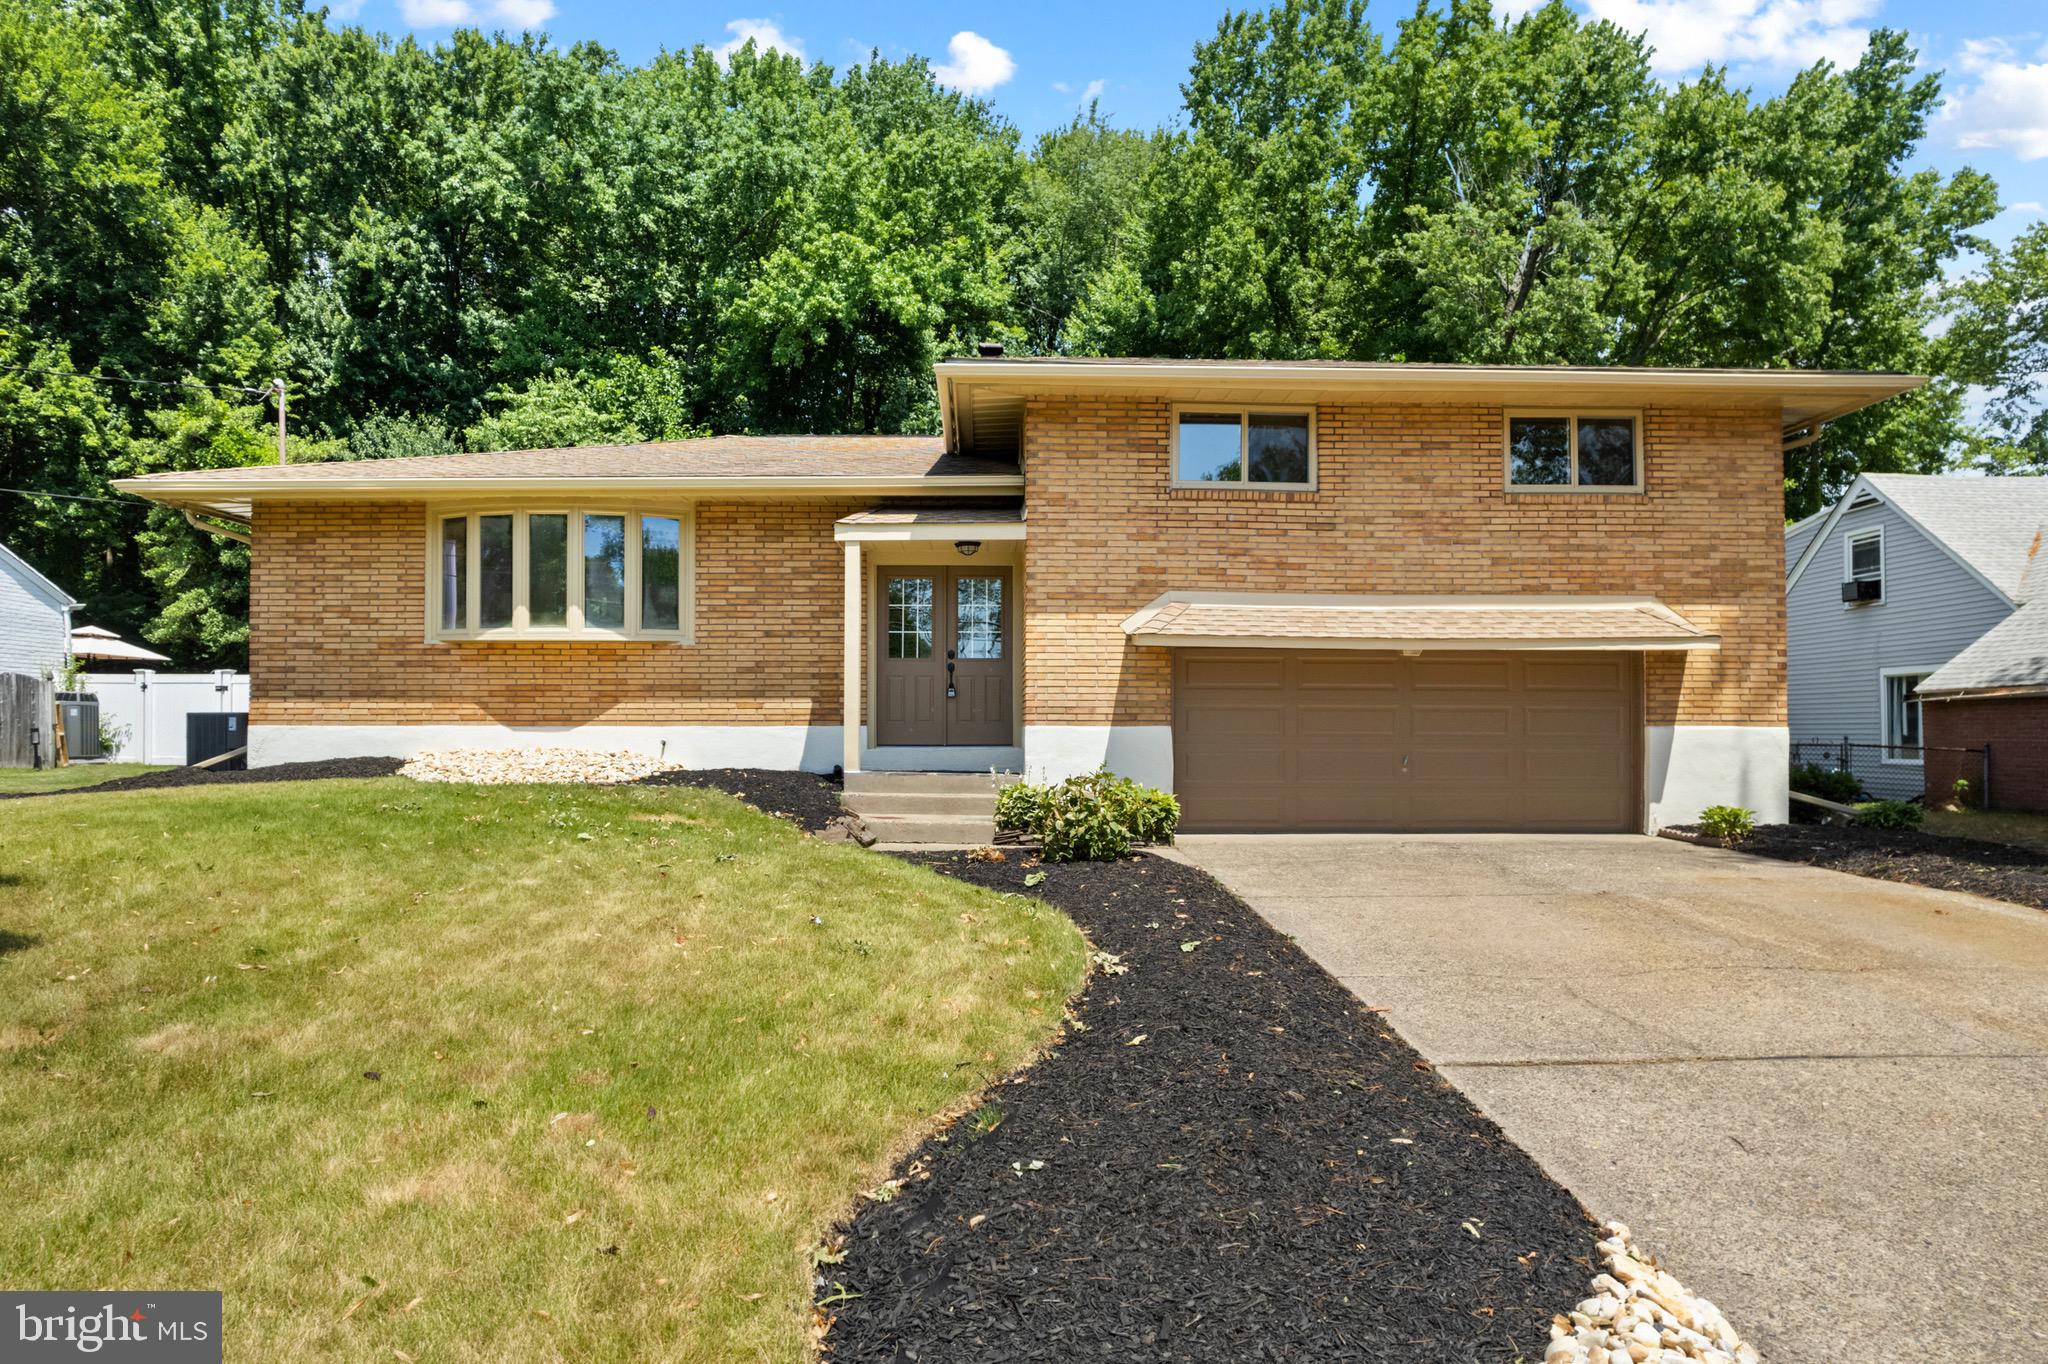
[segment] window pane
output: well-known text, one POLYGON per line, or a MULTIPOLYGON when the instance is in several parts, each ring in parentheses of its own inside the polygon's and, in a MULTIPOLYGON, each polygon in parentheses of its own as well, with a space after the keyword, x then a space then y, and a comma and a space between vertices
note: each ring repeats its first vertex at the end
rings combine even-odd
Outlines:
POLYGON ((641 576, 642 593, 641 628, 652 630, 679 630, 680 592, 680 520, 672 517, 642 516, 640 520, 642 545, 641 576))
POLYGON ((507 515, 479 517, 479 571, 480 603, 478 626, 485 629, 505 627, 512 623, 514 588, 512 516, 507 515))
POLYGON ((1627 418, 1581 418, 1578 423, 1579 483, 1583 486, 1631 486, 1635 483, 1634 422, 1627 418))
POLYGON ((1569 464, 1569 419, 1560 417, 1511 418, 1509 435, 1510 483, 1517 485, 1563 485, 1568 482, 1569 464))
POLYGON ((1177 480, 1184 482, 1243 482, 1241 447, 1242 418, 1236 414, 1211 414, 1183 413, 1178 422, 1178 459, 1177 480))
POLYGON ((1249 420, 1248 478, 1253 482, 1305 483, 1309 482, 1309 420, 1307 415, 1270 415, 1253 413, 1249 420))
POLYGON ((887 656, 892 659, 919 659, 931 657, 933 648, 932 618, 935 581, 930 578, 890 578, 887 583, 888 609, 887 656))
POLYGON ((441 523, 441 628, 446 631, 459 631, 465 629, 467 598, 467 518, 445 518, 441 523))
POLYGON ((1922 745, 1921 728, 1921 701, 1913 694, 1916 687, 1924 680, 1924 676, 1888 677, 1888 742, 1899 746, 1916 747, 1922 745))
POLYGON ((1875 579, 1881 577, 1882 564, 1881 540, 1876 534, 1850 541, 1851 576, 1856 579, 1875 579))
POLYGON ((583 546, 585 585, 584 617, 586 625, 599 628, 623 628, 625 623, 625 519, 623 515, 586 514, 583 519, 583 546))
POLYGON ((531 514, 529 518, 529 624, 534 627, 560 627, 567 625, 568 583, 567 515, 563 514, 531 514))
POLYGON ((1003 658, 1002 605, 1002 578, 966 578, 956 580, 956 653, 961 660, 993 660, 1003 658))

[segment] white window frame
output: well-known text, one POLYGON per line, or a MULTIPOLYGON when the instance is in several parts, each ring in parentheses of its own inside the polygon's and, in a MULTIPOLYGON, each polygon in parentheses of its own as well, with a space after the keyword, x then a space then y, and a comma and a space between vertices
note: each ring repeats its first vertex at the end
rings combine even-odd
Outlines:
POLYGON ((694 644, 695 568, 694 514, 692 508, 595 501, 587 504, 429 506, 426 519, 427 560, 426 637, 429 643, 516 641, 642 641, 694 644), (585 621, 584 516, 624 516, 626 523, 625 628, 589 626, 585 621), (568 516, 568 605, 566 626, 533 627, 530 623, 530 517, 551 514, 568 516), (678 571, 679 581, 678 627, 670 630, 642 627, 642 517, 670 518, 679 523, 678 571), (513 522, 513 612, 511 626, 481 629, 480 518, 509 515, 513 522), (442 522, 461 518, 466 524, 464 593, 466 630, 442 629, 442 522))
MULTIPOLYGON (((1880 670, 1878 688, 1879 695, 1880 741, 1885 749, 1909 746, 1895 742, 1891 701, 1891 691, 1894 680, 1903 677, 1923 679, 1937 671, 1938 665, 1931 666, 1886 668, 1880 670)), ((1922 756, 1909 758, 1891 756, 1888 751, 1880 756, 1884 764, 1900 766, 1923 766, 1926 742, 1924 701, 1907 703, 1920 705, 1921 730, 1919 743, 1911 746, 1922 750, 1922 756)))
POLYGON ((1222 490, 1245 492, 1313 492, 1317 490, 1319 477, 1319 448, 1317 411, 1315 407, 1291 404, 1217 403, 1173 403, 1169 417, 1169 458, 1170 486, 1175 489, 1222 490), (1249 423, 1252 415, 1306 417, 1308 425, 1308 479, 1304 482, 1253 482, 1248 479, 1234 482, 1185 480, 1180 477, 1179 433, 1182 415, 1231 415, 1238 416, 1240 435, 1239 450, 1240 468, 1248 474, 1249 423))
POLYGON ((1846 531, 1843 536, 1843 582, 1858 581, 1853 566, 1853 549, 1858 542, 1875 539, 1878 546, 1878 571, 1874 579, 1880 585, 1880 596, 1874 601, 1842 602, 1844 610, 1883 604, 1888 598, 1888 557, 1883 524, 1846 531))
POLYGON ((1516 408, 1503 410, 1501 429, 1502 486, 1508 494, 1596 496, 1641 494, 1645 488, 1644 425, 1641 410, 1625 409, 1563 408, 1516 408), (1565 419, 1568 423, 1568 453, 1567 482, 1563 484, 1527 484, 1514 482, 1512 424, 1517 419, 1565 419), (1579 466, 1578 422, 1585 420, 1628 419, 1631 423, 1634 482, 1626 485, 1582 485, 1577 482, 1579 466))

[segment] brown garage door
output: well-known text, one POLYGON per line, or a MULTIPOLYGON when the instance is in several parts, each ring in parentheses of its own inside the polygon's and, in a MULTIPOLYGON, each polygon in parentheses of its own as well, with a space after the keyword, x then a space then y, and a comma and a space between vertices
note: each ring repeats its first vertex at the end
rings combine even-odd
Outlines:
POLYGON ((1177 650, 1175 670, 1174 770, 1186 831, 1430 830, 1629 831, 1640 828, 1638 759, 1641 742, 1639 656, 1631 653, 1430 653, 1415 657, 1325 650, 1177 650))

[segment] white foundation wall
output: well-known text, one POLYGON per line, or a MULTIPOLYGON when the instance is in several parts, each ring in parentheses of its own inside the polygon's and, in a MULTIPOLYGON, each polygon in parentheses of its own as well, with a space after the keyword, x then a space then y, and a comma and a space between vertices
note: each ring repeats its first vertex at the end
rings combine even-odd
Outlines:
POLYGON ((443 749, 523 749, 559 747, 662 756, 692 768, 751 767, 829 773, 841 758, 840 726, 636 726, 516 727, 482 724, 399 725, 322 725, 254 724, 250 725, 251 767, 346 757, 409 757, 424 751, 443 749))
POLYGON ((1695 821, 1702 810, 1711 805, 1734 805, 1752 810, 1758 823, 1783 823, 1789 819, 1789 730, 1779 726, 1651 725, 1645 731, 1645 779, 1649 831, 1695 821))
POLYGON ((1033 782, 1054 782, 1104 767, 1144 784, 1170 792, 1173 781, 1173 750, 1171 725, 1040 725, 1026 724, 1024 731, 1024 773, 1033 782))

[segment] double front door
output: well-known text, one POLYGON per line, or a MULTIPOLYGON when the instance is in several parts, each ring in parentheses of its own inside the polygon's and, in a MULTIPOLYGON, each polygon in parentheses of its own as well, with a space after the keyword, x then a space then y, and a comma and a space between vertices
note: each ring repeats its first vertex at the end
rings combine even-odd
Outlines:
POLYGON ((881 745, 1008 745, 1012 742, 1014 630, 1010 571, 1006 568, 889 567, 877 571, 876 744, 881 745))

